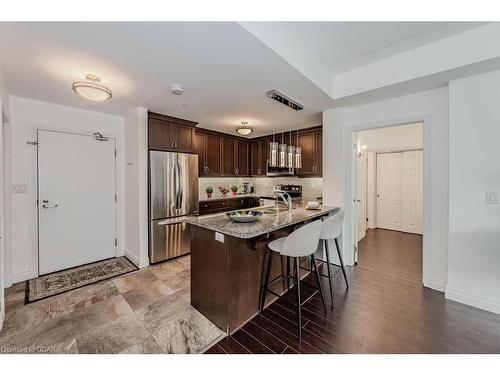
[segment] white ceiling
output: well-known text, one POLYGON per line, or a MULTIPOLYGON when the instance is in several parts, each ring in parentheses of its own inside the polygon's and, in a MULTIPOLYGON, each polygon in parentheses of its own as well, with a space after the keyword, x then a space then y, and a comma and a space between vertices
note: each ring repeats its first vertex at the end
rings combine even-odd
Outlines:
MULTIPOLYGON (((238 23, 165 22, 133 23, 60 23, 47 22, 43 23, 0 23, 0 66, 3 70, 10 94, 123 116, 134 107, 141 106, 154 111, 200 122, 199 126, 232 133, 241 120, 246 120, 255 130, 252 136, 268 134, 277 129, 314 126, 321 123, 321 112, 333 106, 333 99, 238 23), (97 74, 114 93, 111 101, 97 104, 86 101, 71 91, 72 81, 81 80, 86 73, 97 74), (267 98, 265 92, 271 89, 277 89, 305 106, 303 111, 295 112, 267 98), (172 83, 182 84, 186 90, 183 96, 173 96, 169 88, 172 83)), ((275 23, 284 26, 290 37, 304 46, 311 54, 311 58, 317 60, 333 74, 393 55, 480 25, 475 23, 333 22, 275 23)))
POLYGON ((333 74, 337 74, 352 69, 413 49, 485 24, 480 22, 280 22, 294 39, 300 42, 317 60, 333 74))
POLYGON ((332 106, 332 99, 237 23, 0 23, 0 62, 11 94, 60 104, 120 115, 124 115, 133 107, 142 106, 154 111, 199 122, 200 126, 232 133, 242 119, 255 128, 254 136, 293 126, 305 127, 321 124, 321 111, 332 106), (113 92, 113 99, 109 102, 96 104, 83 100, 70 89, 72 82, 83 78, 86 73, 97 74, 113 92), (266 97, 266 91, 276 89, 304 104, 304 111, 293 111, 266 97), (169 88, 172 83, 182 84, 186 92, 181 96, 173 96, 169 88), (188 104, 187 110, 182 104, 188 104))

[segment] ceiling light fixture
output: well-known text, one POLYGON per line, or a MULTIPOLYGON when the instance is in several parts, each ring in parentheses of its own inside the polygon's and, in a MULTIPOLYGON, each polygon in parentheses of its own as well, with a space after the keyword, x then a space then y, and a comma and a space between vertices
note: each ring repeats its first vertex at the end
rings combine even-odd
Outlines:
POLYGON ((72 87, 73 91, 74 91, 84 98, 88 100, 95 101, 104 101, 112 97, 112 93, 110 89, 100 84, 99 85, 100 79, 98 76, 92 74, 88 74, 84 77, 88 81, 79 81, 73 82, 72 87))
POLYGON ((247 121, 242 121, 241 124, 241 126, 236 127, 236 131, 241 135, 246 136, 253 132, 253 128, 249 126, 247 121))

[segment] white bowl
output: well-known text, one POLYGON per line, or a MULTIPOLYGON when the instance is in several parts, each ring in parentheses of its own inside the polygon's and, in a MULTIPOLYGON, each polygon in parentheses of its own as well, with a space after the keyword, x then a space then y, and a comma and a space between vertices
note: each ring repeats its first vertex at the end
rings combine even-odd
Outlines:
POLYGON ((315 201, 308 201, 306 207, 308 208, 310 208, 315 209, 320 207, 319 202, 315 201))

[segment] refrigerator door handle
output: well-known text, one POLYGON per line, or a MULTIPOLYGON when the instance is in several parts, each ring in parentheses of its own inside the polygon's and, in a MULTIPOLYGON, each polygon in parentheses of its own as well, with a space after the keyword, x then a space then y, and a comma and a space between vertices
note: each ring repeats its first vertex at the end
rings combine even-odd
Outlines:
POLYGON ((180 189, 179 168, 178 158, 176 156, 174 163, 173 177, 174 181, 174 192, 175 196, 174 199, 175 205, 174 207, 176 211, 180 208, 179 205, 179 193, 180 189))
POLYGON ((182 173, 181 166, 178 159, 177 160, 177 171, 178 177, 177 175, 178 182, 178 186, 177 203, 177 207, 180 211, 182 208, 183 195, 182 186, 182 182, 181 184, 182 178, 182 173))

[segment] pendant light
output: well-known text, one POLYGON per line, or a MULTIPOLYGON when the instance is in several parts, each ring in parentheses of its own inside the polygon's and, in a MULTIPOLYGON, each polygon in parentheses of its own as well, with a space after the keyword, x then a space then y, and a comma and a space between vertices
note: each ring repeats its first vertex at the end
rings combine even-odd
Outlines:
POLYGON ((292 128, 290 125, 290 135, 289 140, 290 138, 290 144, 288 147, 287 160, 288 158, 288 167, 290 168, 294 168, 295 166, 295 160, 294 162, 295 156, 295 146, 292 145, 292 128))
POLYGON ((302 168, 302 151, 300 145, 299 147, 298 134, 298 123, 297 126, 296 133, 297 139, 295 150, 295 161, 294 166, 297 170, 298 169, 302 168))
POLYGON ((284 138, 283 131, 282 132, 281 144, 279 144, 279 167, 284 168, 288 167, 287 166, 287 146, 284 142, 284 138))
POLYGON ((272 142, 270 142, 270 149, 269 147, 270 153, 270 166, 275 167, 277 167, 278 163, 278 142, 276 142, 275 134, 275 130, 273 130, 273 135, 272 142))

